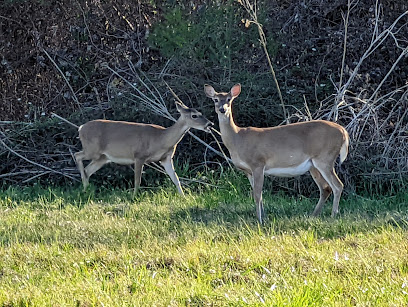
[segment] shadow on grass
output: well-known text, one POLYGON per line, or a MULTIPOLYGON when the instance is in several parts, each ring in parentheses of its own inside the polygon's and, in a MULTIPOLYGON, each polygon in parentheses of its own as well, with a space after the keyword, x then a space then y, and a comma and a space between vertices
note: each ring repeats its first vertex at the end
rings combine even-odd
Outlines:
POLYGON ((156 235, 160 235, 157 230, 163 235, 172 232, 180 232, 198 227, 211 227, 239 229, 248 229, 252 231, 261 231, 271 235, 289 233, 299 233, 305 231, 313 231, 318 238, 324 237, 328 239, 341 238, 349 234, 373 232, 388 227, 403 229, 408 229, 408 192, 402 192, 392 197, 368 198, 357 196, 343 197, 340 204, 340 213, 338 217, 333 219, 330 215, 332 204, 331 198, 326 204, 321 216, 316 218, 309 217, 318 200, 298 196, 289 197, 281 193, 272 195, 266 191, 264 197, 266 218, 263 225, 259 225, 256 219, 254 203, 249 190, 220 189, 203 191, 197 194, 193 192, 184 199, 189 200, 184 204, 176 204, 184 200, 176 194, 173 187, 161 191, 161 193, 154 193, 144 190, 133 199, 131 191, 119 190, 96 189, 92 187, 85 192, 77 188, 47 188, 10 189, 0 192, 0 198, 6 199, 2 202, 2 207, 13 208, 20 206, 25 206, 34 211, 43 209, 47 211, 64 209, 68 205, 83 210, 90 204, 100 205, 103 211, 116 217, 142 221, 147 218, 151 228, 155 228, 156 235), (168 202, 154 202, 164 195, 168 198, 168 202), (138 203, 151 202, 142 209, 138 203), (150 210, 152 215, 140 213, 144 210, 150 210), (169 211, 162 215, 161 210, 169 211), (11 200, 8 206, 7 199, 11 200))
POLYGON ((192 226, 197 223, 208 225, 215 224, 228 227, 248 227, 254 230, 260 229, 271 234, 293 233, 305 231, 313 231, 319 237, 323 237, 328 239, 341 238, 349 234, 373 232, 388 227, 403 229, 408 229, 408 193, 402 193, 392 197, 384 197, 377 199, 365 198, 358 196, 350 196, 343 199, 340 204, 341 212, 336 218, 330 218, 332 203, 329 198, 322 213, 318 218, 310 216, 318 199, 312 199, 301 197, 288 197, 281 194, 277 195, 266 195, 264 203, 266 216, 263 225, 259 225, 256 219, 255 204, 250 196, 244 199, 237 197, 225 201, 224 197, 220 195, 220 201, 216 206, 206 203, 200 206, 193 206, 186 208, 178 208, 173 211, 170 218, 173 222, 173 226, 182 223, 188 223, 192 226))

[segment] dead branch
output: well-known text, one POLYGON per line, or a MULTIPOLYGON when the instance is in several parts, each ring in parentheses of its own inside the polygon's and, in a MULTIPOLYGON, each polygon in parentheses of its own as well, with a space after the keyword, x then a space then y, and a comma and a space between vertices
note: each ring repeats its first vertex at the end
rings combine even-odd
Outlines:
MULTIPOLYGON (((36 162, 32 161, 25 157, 21 155, 5 144, 3 140, 1 138, 0 140, 0 144, 6 149, 13 154, 17 156, 27 162, 31 164, 39 167, 54 173, 59 174, 76 181, 80 181, 79 180, 71 176, 58 171, 52 169, 46 166, 40 164, 36 162)), ((1 132, 0 132, 3 136, 4 137, 6 136, 1 132)))
POLYGON ((61 120, 78 129, 79 127, 79 126, 75 124, 60 116, 53 112, 50 114, 54 117, 56 117, 61 120))

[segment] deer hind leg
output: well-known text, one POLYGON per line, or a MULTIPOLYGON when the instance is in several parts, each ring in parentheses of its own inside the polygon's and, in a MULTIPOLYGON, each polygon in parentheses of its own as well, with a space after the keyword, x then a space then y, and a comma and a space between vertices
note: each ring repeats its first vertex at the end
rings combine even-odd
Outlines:
POLYGON ((105 155, 101 156, 97 159, 92 160, 86 167, 85 170, 85 174, 87 178, 86 185, 86 187, 84 184, 84 188, 85 190, 88 185, 90 176, 100 169, 101 167, 107 163, 108 163, 108 160, 105 155))
POLYGON ((180 183, 179 178, 176 173, 174 169, 174 167, 172 157, 171 155, 167 155, 164 160, 160 161, 162 166, 166 169, 165 170, 173 182, 176 186, 180 195, 184 196, 184 194, 180 183))
POLYGON ((262 191, 264 180, 264 167, 259 167, 252 170, 253 186, 253 196, 255 201, 256 207, 256 213, 259 223, 262 224, 262 220, 264 215, 264 209, 262 199, 262 191))
POLYGON ((74 154, 74 155, 77 166, 80 172, 83 185, 84 189, 84 191, 89 183, 89 179, 86 175, 84 170, 83 161, 85 158, 86 160, 86 156, 84 152, 85 151, 81 151, 74 154))
POLYGON ((139 160, 135 160, 134 165, 134 187, 133 196, 135 196, 140 186, 142 173, 143 169, 144 162, 139 160))
POLYGON ((333 164, 335 163, 327 163, 319 161, 313 160, 312 161, 314 165, 318 170, 329 185, 331 188, 333 192, 333 206, 331 216, 334 217, 337 215, 338 211, 339 203, 340 199, 343 189, 343 184, 339 179, 334 169, 333 164))
POLYGON ((309 170, 311 174, 313 179, 317 185, 319 189, 320 193, 320 197, 318 202, 312 214, 312 216, 316 216, 320 214, 325 203, 330 195, 332 191, 331 187, 323 177, 319 171, 314 167, 313 167, 309 170))

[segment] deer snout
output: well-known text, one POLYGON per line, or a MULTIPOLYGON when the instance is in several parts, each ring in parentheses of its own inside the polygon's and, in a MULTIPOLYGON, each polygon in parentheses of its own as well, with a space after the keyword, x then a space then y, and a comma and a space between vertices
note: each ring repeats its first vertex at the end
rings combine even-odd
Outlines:
POLYGON ((214 126, 214 123, 210 121, 209 121, 206 126, 207 127, 205 128, 214 126))
POLYGON ((210 128, 210 127, 214 126, 214 123, 210 121, 209 120, 205 126, 205 130, 208 130, 209 132, 210 128))
POLYGON ((220 113, 225 114, 226 113, 226 109, 224 105, 219 108, 220 113))

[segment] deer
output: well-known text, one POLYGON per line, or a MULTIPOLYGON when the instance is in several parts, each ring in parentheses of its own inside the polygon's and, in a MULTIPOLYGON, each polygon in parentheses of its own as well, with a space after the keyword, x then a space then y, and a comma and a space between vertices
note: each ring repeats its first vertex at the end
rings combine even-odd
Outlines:
POLYGON ((134 186, 133 195, 136 194, 140 186, 142 173, 144 164, 152 162, 160 162, 171 179, 176 186, 179 194, 184 195, 179 179, 175 171, 173 163, 173 157, 178 144, 189 129, 193 128, 207 132, 210 132, 210 127, 214 124, 207 119, 197 110, 176 102, 176 107, 180 115, 177 121, 171 126, 167 128, 153 124, 138 123, 122 121, 102 120, 100 119, 87 122, 79 127, 79 137, 82 144, 83 150, 73 154, 80 173, 84 190, 84 192, 89 184, 89 178, 103 166, 110 162, 123 165, 134 165, 134 186), (92 160, 84 169, 83 160, 92 160))
POLYGON ((318 216, 331 193, 333 193, 333 204, 331 216, 335 217, 338 213, 339 202, 343 189, 343 184, 338 177, 334 168, 335 161, 340 155, 340 164, 345 160, 348 154, 349 136, 345 128, 336 123, 324 120, 314 120, 266 128, 246 127, 239 127, 235 124, 232 112, 232 104, 234 100, 241 92, 241 84, 236 84, 227 92, 216 92, 211 85, 204 85, 205 95, 213 100, 218 118, 222 141, 230 153, 231 159, 236 168, 243 171, 248 178, 252 188, 256 209, 256 216, 261 225, 264 214, 262 192, 265 174, 280 177, 293 177, 302 175, 309 171, 320 192, 320 198, 311 216, 318 216))

